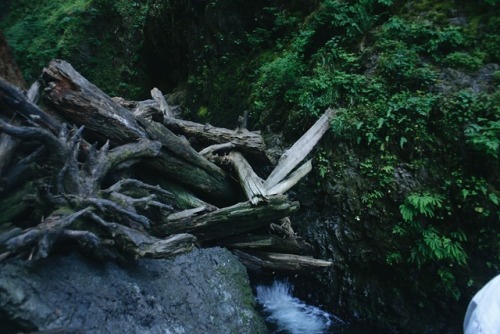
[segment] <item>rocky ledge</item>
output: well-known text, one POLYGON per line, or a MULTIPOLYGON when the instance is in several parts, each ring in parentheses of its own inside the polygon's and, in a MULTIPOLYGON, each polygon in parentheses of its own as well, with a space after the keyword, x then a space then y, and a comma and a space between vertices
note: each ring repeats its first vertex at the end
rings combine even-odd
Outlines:
POLYGON ((196 250, 173 260, 140 259, 126 264, 90 260, 77 254, 54 256, 34 262, 12 260, 0 265, 0 320, 2 333, 28 332, 49 330, 54 333, 261 333, 267 332, 264 322, 254 308, 255 304, 245 269, 228 250, 220 248, 196 250))

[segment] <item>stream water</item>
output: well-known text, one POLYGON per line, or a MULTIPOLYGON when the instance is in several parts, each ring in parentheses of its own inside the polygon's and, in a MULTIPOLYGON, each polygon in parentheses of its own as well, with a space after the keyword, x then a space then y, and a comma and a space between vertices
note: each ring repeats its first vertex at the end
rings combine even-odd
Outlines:
POLYGON ((263 283, 262 281, 254 285, 254 289, 257 301, 264 316, 269 329, 272 334, 364 334, 368 333, 373 334, 388 334, 384 330, 373 325, 358 321, 346 321, 335 315, 327 312, 316 306, 308 304, 293 295, 294 286, 286 279, 276 279, 271 281, 267 280, 263 283))
POLYGON ((308 333, 312 334, 335 333, 335 328, 341 327, 346 325, 344 321, 337 317, 324 311, 319 308, 305 303, 292 295, 293 291, 293 286, 287 281, 274 281, 270 286, 260 285, 256 286, 256 298, 262 309, 270 328, 274 334, 301 334, 308 333))

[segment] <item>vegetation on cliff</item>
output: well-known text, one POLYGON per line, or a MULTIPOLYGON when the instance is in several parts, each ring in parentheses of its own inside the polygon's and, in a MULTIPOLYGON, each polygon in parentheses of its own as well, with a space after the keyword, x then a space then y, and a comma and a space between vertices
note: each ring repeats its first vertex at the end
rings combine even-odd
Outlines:
POLYGON ((226 126, 235 125, 237 116, 248 109, 252 128, 284 133, 286 142, 293 142, 326 107, 338 108, 337 118, 332 123, 330 136, 315 153, 315 175, 310 180, 316 187, 315 210, 328 214, 336 213, 355 237, 344 240, 330 238, 333 250, 324 250, 321 255, 338 261, 338 271, 362 271, 380 286, 391 285, 388 291, 401 300, 407 313, 420 314, 416 318, 403 324, 392 306, 378 300, 380 296, 358 290, 358 297, 344 302, 347 307, 375 320, 375 313, 390 326, 427 326, 438 312, 441 332, 454 326, 446 322, 461 320, 464 305, 479 287, 499 271, 500 169, 500 96, 497 88, 500 81, 499 48, 500 43, 498 6, 494 0, 484 0, 473 3, 464 0, 416 1, 373 0, 257 1, 153 1, 119 2, 73 0, 69 2, 27 1, 13 7, 1 25, 15 50, 28 81, 53 57, 65 57, 92 80, 109 92, 133 97, 149 87, 140 84, 153 81, 157 86, 182 90, 186 116, 226 126), (93 28, 99 21, 103 29, 93 28))

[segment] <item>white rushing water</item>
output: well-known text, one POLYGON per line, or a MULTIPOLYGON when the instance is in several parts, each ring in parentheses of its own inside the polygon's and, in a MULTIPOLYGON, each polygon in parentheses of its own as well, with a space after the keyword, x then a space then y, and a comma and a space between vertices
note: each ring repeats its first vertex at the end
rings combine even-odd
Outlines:
POLYGON ((282 282, 276 281, 270 286, 256 286, 257 300, 262 306, 269 322, 274 324, 278 327, 277 332, 280 333, 286 332, 292 334, 316 334, 327 333, 328 328, 333 324, 332 320, 342 324, 341 320, 318 308, 307 304, 292 296, 292 285, 288 282, 282 282))

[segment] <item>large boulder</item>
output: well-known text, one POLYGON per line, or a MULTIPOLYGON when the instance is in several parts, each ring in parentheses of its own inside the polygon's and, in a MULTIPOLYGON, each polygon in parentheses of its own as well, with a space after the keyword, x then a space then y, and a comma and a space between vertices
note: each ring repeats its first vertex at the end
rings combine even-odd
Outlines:
POLYGON ((0 320, 2 333, 10 333, 59 329, 65 333, 267 333, 264 322, 254 308, 254 300, 245 269, 227 250, 220 248, 196 250, 173 260, 159 260, 143 259, 120 265, 113 262, 104 262, 87 259, 78 254, 62 255, 34 262, 16 260, 0 265, 0 320))

